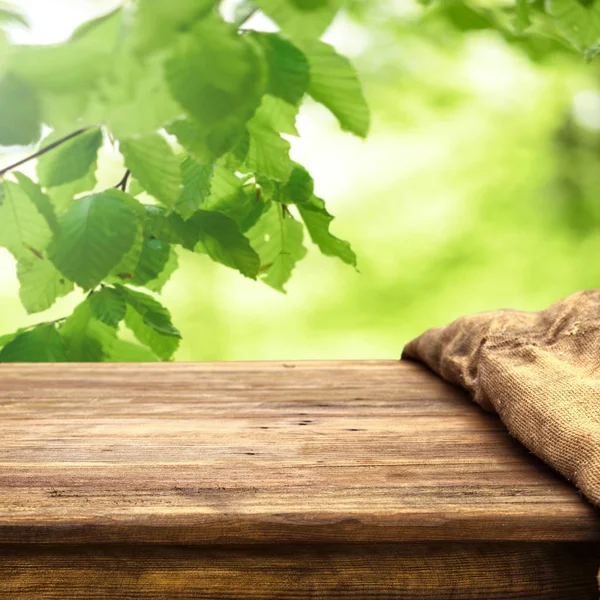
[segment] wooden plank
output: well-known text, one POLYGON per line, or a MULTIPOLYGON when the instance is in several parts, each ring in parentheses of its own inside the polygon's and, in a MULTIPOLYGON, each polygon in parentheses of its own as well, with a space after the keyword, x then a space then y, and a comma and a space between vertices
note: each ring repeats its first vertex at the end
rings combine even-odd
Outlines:
POLYGON ((597 512, 568 485, 510 438, 497 418, 481 410, 456 390, 414 363, 376 362, 189 364, 0 365, 0 543, 57 543, 253 544, 307 542, 411 542, 427 540, 600 541, 600 519, 597 512))
POLYGON ((110 600, 181 600, 254 599, 269 600, 318 598, 322 600, 338 599, 459 600, 597 600, 596 572, 600 559, 600 548, 592 544, 540 543, 417 543, 404 545, 394 544, 324 546, 184 547, 142 546, 70 546, 0 547, 0 592, 3 600, 68 600, 79 599, 110 600))

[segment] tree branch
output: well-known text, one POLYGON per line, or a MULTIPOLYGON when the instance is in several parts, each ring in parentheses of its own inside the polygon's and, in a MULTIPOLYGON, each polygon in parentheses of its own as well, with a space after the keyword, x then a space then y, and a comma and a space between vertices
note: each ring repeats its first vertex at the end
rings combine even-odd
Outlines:
POLYGON ((54 142, 19 161, 8 166, 0 170, 0 177, 19 166, 37 158, 88 130, 87 127, 78 130, 54 142))
POLYGON ((120 182, 116 185, 114 187, 123 191, 124 193, 126 190, 127 184, 131 173, 129 169, 127 169, 123 177, 120 182))

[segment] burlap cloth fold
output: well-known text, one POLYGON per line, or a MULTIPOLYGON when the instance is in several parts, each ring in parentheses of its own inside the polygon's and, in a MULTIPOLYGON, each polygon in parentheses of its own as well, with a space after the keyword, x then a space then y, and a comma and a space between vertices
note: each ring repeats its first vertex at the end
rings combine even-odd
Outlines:
POLYGON ((464 316, 446 326, 430 329, 405 347, 401 357, 421 361, 446 380, 469 391, 475 401, 488 410, 497 412, 509 431, 528 448, 579 488, 592 503, 600 506, 600 290, 590 290, 573 294, 539 312, 500 310, 464 316))
POLYGON ((500 310, 465 316, 445 326, 431 329, 405 346, 402 357, 422 361, 442 377, 452 383, 467 389, 481 406, 498 414, 510 432, 534 453, 571 481, 595 504, 600 504, 600 290, 590 290, 574 294, 539 312, 500 310))

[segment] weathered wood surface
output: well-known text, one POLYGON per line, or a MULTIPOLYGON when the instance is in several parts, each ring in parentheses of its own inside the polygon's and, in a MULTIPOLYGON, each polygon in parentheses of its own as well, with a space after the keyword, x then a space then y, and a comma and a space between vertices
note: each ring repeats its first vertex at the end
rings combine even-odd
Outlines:
POLYGON ((392 362, 194 364, 0 365, 0 544, 151 543, 169 545, 414 542, 427 540, 478 541, 600 541, 599 514, 570 487, 508 436, 499 421, 418 365, 392 362))
POLYGON ((600 559, 598 545, 565 543, 428 543, 409 544, 292 545, 231 547, 168 547, 145 545, 140 547, 100 546, 34 546, 0 547, 0 597, 4 600, 301 600, 307 599, 330 600, 598 600, 596 573, 600 559))

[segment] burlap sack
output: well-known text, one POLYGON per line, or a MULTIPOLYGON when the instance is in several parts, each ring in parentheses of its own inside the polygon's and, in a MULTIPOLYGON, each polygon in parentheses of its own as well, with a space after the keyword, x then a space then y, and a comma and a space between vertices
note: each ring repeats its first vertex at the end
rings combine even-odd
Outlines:
POLYGON ((574 294, 539 312, 500 310, 461 317, 447 326, 430 329, 404 347, 402 358, 420 360, 449 382, 467 389, 475 401, 488 410, 497 412, 509 431, 527 447, 578 487, 593 504, 600 505, 600 290, 590 290, 574 294))
POLYGON ((501 310, 462 317, 447 326, 431 329, 404 347, 403 357, 422 361, 445 379, 470 391, 475 401, 485 408, 497 412, 511 433, 533 452, 572 482, 595 504, 600 504, 600 290, 591 290, 574 294, 539 312, 501 310))

